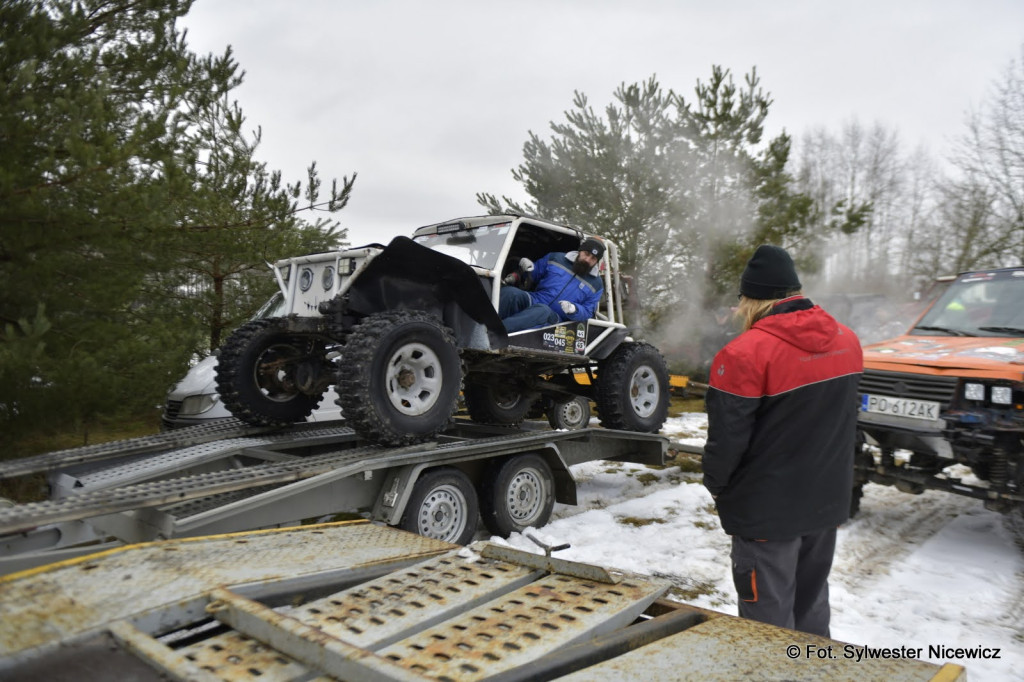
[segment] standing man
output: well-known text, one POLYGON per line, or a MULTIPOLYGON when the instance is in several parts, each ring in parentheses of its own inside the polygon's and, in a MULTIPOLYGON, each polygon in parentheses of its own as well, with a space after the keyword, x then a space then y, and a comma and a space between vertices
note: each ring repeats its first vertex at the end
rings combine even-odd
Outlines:
POLYGON ((755 251, 742 274, 737 312, 744 330, 714 357, 706 400, 708 436, 703 458, 704 483, 716 502, 722 527, 732 538, 732 571, 742 617, 823 636, 830 636, 828 578, 834 555, 837 526, 849 519, 858 401, 857 385, 863 367, 861 347, 856 335, 804 296, 791 256, 782 248, 764 244, 755 251))
POLYGON ((605 252, 604 242, 589 236, 581 242, 578 251, 549 253, 535 263, 526 258, 521 259, 519 270, 506 276, 499 295, 499 315, 509 333, 552 324, 568 320, 583 321, 590 319, 597 310, 603 290, 598 264, 605 252), (530 292, 513 286, 526 281, 530 292))

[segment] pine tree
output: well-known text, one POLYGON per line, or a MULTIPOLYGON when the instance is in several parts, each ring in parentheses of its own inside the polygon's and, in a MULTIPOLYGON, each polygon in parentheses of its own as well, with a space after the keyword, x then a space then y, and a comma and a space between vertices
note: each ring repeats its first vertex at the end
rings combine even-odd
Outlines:
POLYGON ((745 262, 761 238, 794 238, 807 224, 808 200, 793 191, 785 169, 790 140, 784 135, 762 146, 763 126, 772 100, 760 90, 756 69, 745 78, 745 87, 738 89, 728 71, 715 66, 707 83, 697 82, 693 103, 672 91, 664 91, 653 76, 643 83, 619 86, 602 116, 593 110, 584 95, 578 92, 564 123, 552 123, 550 141, 531 132, 524 148, 524 163, 512 171, 532 200, 522 207, 508 198, 479 193, 477 201, 494 213, 509 208, 573 224, 613 238, 619 246, 624 273, 637 278, 649 327, 656 327, 684 308, 696 313, 713 306, 725 292, 734 293, 739 274, 736 264, 745 262))
MULTIPOLYGON (((297 219, 299 184, 281 187, 279 178, 251 159, 256 140, 241 145, 241 113, 223 104, 242 78, 228 49, 223 56, 201 58, 190 52, 175 24, 190 8, 191 0, 10 0, 0 5, 0 75, 8 87, 0 105, 0 428, 7 432, 49 422, 86 424, 98 416, 155 406, 197 348, 209 343, 216 315, 204 321, 179 299, 187 272, 196 268, 186 251, 202 225, 244 225, 253 228, 207 246, 224 252, 252 243, 250 266, 290 253, 291 247, 333 244, 343 235, 297 219), (220 117, 221 143, 237 145, 220 162, 203 141, 203 124, 220 117), (234 158, 228 172, 214 172, 234 158), (263 241, 256 236, 265 232, 275 236, 263 241)), ((342 207, 352 186, 349 180, 323 204, 330 211, 342 207)), ((201 290, 214 287, 193 273, 190 280, 201 290)), ((223 327, 242 315, 234 312, 219 318, 223 327)), ((245 297, 241 286, 229 294, 245 297)))

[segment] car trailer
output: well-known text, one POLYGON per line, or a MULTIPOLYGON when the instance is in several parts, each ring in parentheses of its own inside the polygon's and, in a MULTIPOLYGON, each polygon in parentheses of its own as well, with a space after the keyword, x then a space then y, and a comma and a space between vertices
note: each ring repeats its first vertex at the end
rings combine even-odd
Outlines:
POLYGON ((569 431, 487 426, 459 419, 436 439, 399 448, 369 444, 341 421, 263 428, 231 419, 127 440, 72 449, 0 463, 0 479, 46 473, 52 494, 49 500, 0 508, 0 575, 122 544, 284 526, 354 513, 384 525, 391 525, 462 545, 474 538, 480 517, 491 532, 501 536, 547 523, 554 503, 576 504, 576 486, 568 467, 596 459, 663 465, 668 441, 661 435, 592 428, 569 431))

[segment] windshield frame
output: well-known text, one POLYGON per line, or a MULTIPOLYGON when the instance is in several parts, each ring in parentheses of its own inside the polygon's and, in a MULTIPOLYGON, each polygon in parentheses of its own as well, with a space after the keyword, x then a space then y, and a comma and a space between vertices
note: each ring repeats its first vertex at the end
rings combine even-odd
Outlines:
POLYGON ((488 270, 498 270, 504 256, 505 246, 514 223, 506 219, 499 222, 479 225, 459 224, 448 231, 441 229, 416 233, 412 239, 417 243, 435 251, 455 258, 469 265, 488 270))

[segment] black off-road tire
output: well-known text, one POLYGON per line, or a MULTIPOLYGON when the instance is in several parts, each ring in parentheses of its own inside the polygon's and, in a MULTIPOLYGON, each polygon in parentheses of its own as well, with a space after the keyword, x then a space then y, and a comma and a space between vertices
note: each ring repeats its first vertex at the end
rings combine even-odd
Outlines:
POLYGON ((547 420, 552 429, 576 430, 588 427, 591 416, 591 409, 590 402, 586 397, 578 396, 574 399, 558 402, 552 402, 547 412, 547 420))
POLYGON ((455 411, 462 384, 462 364, 452 332, 435 317, 421 311, 388 311, 369 316, 352 331, 343 350, 337 387, 338 401, 347 422, 360 436, 376 443, 394 445, 414 443, 432 438, 446 427, 455 411))
POLYGON ((861 500, 863 496, 864 488, 864 484, 855 484, 852 488, 851 502, 850 503, 849 518, 853 518, 857 516, 860 511, 861 504, 861 500))
POLYGON ((510 387, 499 387, 491 384, 477 383, 467 379, 463 389, 463 396, 470 418, 475 422, 484 424, 513 425, 520 424, 531 410, 535 397, 510 387))
POLYGON ((250 321, 234 331, 221 348, 216 369, 216 384, 221 401, 234 416, 248 423, 258 425, 282 426, 302 421, 311 414, 323 395, 309 395, 299 390, 295 375, 300 363, 320 364, 323 358, 317 358, 316 341, 288 334, 285 321, 280 318, 268 318, 250 321))
POLYGON ((520 532, 529 527, 539 528, 545 525, 550 519, 554 503, 554 479, 550 468, 542 456, 530 453, 496 461, 486 472, 481 486, 480 503, 482 520, 492 534, 507 537, 514 532, 520 532))
POLYGON ((476 533, 479 515, 479 503, 475 489, 466 474, 452 467, 441 467, 424 472, 414 486, 398 526, 403 529, 426 537, 463 545, 469 543, 476 533))
POLYGON ((869 477, 865 470, 870 470, 874 465, 874 459, 865 441, 864 433, 858 428, 854 448, 854 461, 855 465, 849 515, 852 520, 859 513, 865 485, 869 481, 869 477))
POLYGON ((656 348, 647 343, 637 342, 622 343, 607 359, 599 362, 596 380, 595 402, 601 423, 605 428, 654 433, 660 430, 667 416, 670 396, 669 374, 664 359, 656 348))

